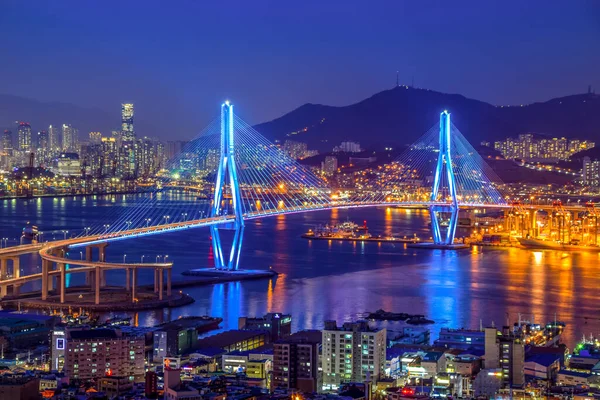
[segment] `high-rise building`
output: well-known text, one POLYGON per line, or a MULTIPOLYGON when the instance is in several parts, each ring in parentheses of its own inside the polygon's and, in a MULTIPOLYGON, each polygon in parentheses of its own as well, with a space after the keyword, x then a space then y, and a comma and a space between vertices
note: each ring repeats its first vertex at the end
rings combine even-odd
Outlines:
POLYGON ((58 129, 56 126, 50 125, 48 129, 48 135, 49 149, 51 153, 55 153, 59 152, 61 148, 59 134, 58 129))
POLYGON ((117 175, 118 163, 118 153, 117 140, 114 136, 109 138, 102 138, 101 145, 101 157, 100 164, 99 168, 101 169, 101 177, 114 177, 117 175))
POLYGON ((376 381, 384 371, 386 359, 386 329, 371 329, 366 321, 349 322, 344 323, 342 327, 338 327, 335 321, 325 321, 325 327, 322 333, 322 390, 327 391, 338 390, 343 383, 350 382, 365 382, 368 378, 372 381, 376 381))
POLYGON ((49 146, 48 136, 48 132, 44 130, 38 132, 37 137, 37 147, 38 151, 44 151, 48 150, 49 146))
POLYGON ((524 360, 525 354, 524 345, 520 337, 514 335, 510 332, 509 327, 504 327, 500 333, 495 327, 485 328, 485 369, 501 369, 502 373, 502 379, 505 386, 521 386, 525 383, 524 372, 524 360))
POLYGON ((134 105, 131 103, 123 103, 121 106, 121 133, 123 141, 135 141, 134 122, 134 105))
POLYGON ((18 129, 18 149, 24 152, 28 152, 32 150, 32 140, 31 127, 29 123, 25 122, 20 122, 18 129))
POLYGON ((318 392, 318 378, 319 348, 321 344, 323 334, 319 331, 301 331, 278 341, 274 343, 273 356, 272 389, 279 388, 293 389, 308 393, 318 392))
POLYGON ((120 330, 106 329, 84 329, 67 331, 64 341, 55 343, 60 346, 64 346, 64 372, 71 379, 77 379, 82 381, 101 378, 107 375, 126 377, 133 381, 144 381, 144 351, 145 341, 144 337, 123 335, 120 330))
POLYGON ((322 163, 322 170, 324 174, 330 175, 334 174, 337 171, 338 167, 338 161, 336 157, 334 156, 326 156, 323 162, 322 163))
POLYGON ((97 144, 101 143, 102 137, 102 136, 101 132, 90 132, 89 135, 90 143, 95 144, 97 144))
POLYGON ((13 148, 13 144, 12 133, 10 130, 6 130, 3 132, 2 139, 2 148, 4 152, 8 155, 12 155, 13 148))
POLYGON ((63 152, 78 152, 78 145, 77 130, 69 124, 62 124, 62 148, 63 152))

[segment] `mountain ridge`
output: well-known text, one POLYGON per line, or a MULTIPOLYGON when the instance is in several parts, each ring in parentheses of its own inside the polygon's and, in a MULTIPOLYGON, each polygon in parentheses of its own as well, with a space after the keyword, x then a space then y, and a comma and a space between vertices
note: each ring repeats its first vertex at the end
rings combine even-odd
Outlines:
POLYGON ((572 138, 597 139, 600 135, 600 129, 596 128, 593 116, 600 115, 600 96, 593 94, 570 95, 521 106, 497 106, 458 94, 447 94, 427 89, 417 89, 406 86, 398 86, 378 93, 356 103, 344 106, 333 106, 311 103, 307 103, 276 119, 254 126, 257 130, 272 140, 295 140, 308 143, 311 148, 329 149, 345 140, 358 141, 366 147, 380 147, 386 145, 409 144, 416 140, 437 122, 440 112, 446 109, 452 113, 453 122, 474 145, 482 141, 493 141, 524 133, 541 133, 572 138))

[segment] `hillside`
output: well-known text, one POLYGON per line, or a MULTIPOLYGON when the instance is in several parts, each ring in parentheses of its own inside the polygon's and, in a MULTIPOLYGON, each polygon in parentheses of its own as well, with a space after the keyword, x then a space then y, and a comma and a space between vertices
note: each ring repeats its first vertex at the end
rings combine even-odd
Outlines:
POLYGON ((365 147, 377 148, 382 146, 408 144, 414 141, 435 124, 440 112, 445 109, 451 112, 455 124, 473 145, 483 140, 492 141, 527 132, 544 133, 554 136, 559 136, 595 139, 600 136, 595 119, 600 113, 600 96, 591 94, 574 95, 524 106, 500 107, 454 94, 446 94, 429 90, 399 86, 376 94, 358 103, 341 107, 337 107, 315 104, 306 104, 275 120, 254 127, 270 139, 287 140, 296 140, 308 143, 311 148, 327 150, 345 140, 359 141, 365 147))

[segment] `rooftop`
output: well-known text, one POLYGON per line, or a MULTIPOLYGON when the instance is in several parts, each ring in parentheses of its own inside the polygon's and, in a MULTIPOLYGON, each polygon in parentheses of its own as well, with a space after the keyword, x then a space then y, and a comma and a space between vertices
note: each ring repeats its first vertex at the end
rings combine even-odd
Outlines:
POLYGON ((119 337, 116 330, 112 329, 93 329, 89 330, 74 330, 69 332, 71 339, 85 340, 86 339, 114 339, 119 337))
POLYGON ((230 330, 201 339, 197 343, 195 347, 198 349, 211 348, 222 348, 254 337, 260 335, 266 335, 267 332, 262 330, 230 330))
POLYGON ((275 343, 284 343, 288 344, 292 343, 297 344, 302 343, 306 343, 317 344, 322 342, 322 332, 318 330, 303 330, 305 331, 300 331, 293 334, 285 338, 279 340, 275 343))

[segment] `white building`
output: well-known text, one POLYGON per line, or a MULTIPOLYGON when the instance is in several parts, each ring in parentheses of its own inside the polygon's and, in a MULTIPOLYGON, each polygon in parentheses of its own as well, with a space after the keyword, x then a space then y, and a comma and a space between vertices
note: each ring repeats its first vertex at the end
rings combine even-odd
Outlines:
POLYGON ((374 330, 370 329, 366 321, 360 321, 352 323, 345 323, 339 328, 335 321, 326 321, 324 330, 322 332, 322 390, 327 391, 337 390, 344 382, 365 382, 368 378, 375 382, 379 376, 384 374, 386 358, 386 329, 374 330))

